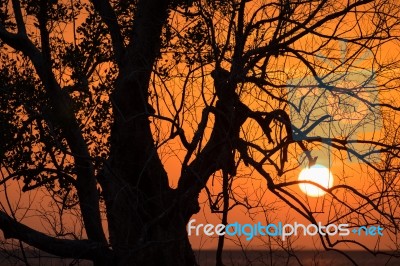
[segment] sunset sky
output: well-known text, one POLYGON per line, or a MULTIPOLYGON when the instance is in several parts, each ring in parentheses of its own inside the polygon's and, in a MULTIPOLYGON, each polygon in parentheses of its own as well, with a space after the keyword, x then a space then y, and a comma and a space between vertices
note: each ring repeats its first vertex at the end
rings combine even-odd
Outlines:
MULTIPOLYGON (((249 242, 245 237, 225 237, 224 249, 312 249, 337 248, 341 250, 398 250, 400 179, 399 97, 400 9, 395 1, 226 1, 196 1, 192 6, 185 3, 170 10, 161 32, 161 40, 150 66, 144 58, 130 56, 153 44, 134 42, 149 29, 134 25, 143 15, 134 18, 134 3, 111 3, 117 14, 115 20, 94 14, 95 8, 87 2, 65 0, 51 6, 46 16, 22 2, 22 14, 14 14, 15 0, 1 5, 0 32, 0 70, 4 91, 16 89, 2 100, 4 124, 15 130, 3 134, 8 143, 2 146, 0 203, 2 212, 37 230, 64 238, 86 238, 87 234, 81 213, 77 182, 80 168, 90 169, 94 194, 101 192, 98 228, 104 228, 106 241, 110 242, 109 209, 129 215, 131 220, 140 223, 141 233, 154 225, 146 215, 168 220, 164 214, 180 205, 180 223, 193 208, 191 200, 199 194, 200 211, 192 216, 196 224, 220 224, 223 219, 222 209, 228 208, 227 223, 254 224, 346 224, 354 232, 347 236, 292 236, 285 240, 275 236, 257 236, 249 242), (77 147, 86 146, 88 159, 75 153, 64 133, 69 129, 49 102, 53 91, 46 92, 47 84, 55 85, 61 98, 66 99, 65 116, 74 120, 82 140, 77 147), (38 74, 37 60, 17 42, 7 42, 7 37, 25 35, 40 55, 52 62, 47 76, 38 74), (315 180, 326 180, 318 195, 306 194, 312 187, 306 173, 311 166, 315 180), (107 209, 106 204, 124 198, 131 200, 124 202, 148 220, 137 217, 125 210, 123 204, 107 209), (383 236, 353 233, 363 227, 383 227, 383 236), (117 141, 130 135, 141 140, 122 144, 117 141), (102 179, 115 181, 119 185, 108 190, 102 179), (49 20, 42 30, 35 13, 49 20), (135 199, 147 203, 139 207, 127 204, 135 199), (145 88, 140 82, 146 79, 147 67, 150 79, 145 88), (112 23, 117 23, 120 36, 111 30, 112 23), (129 198, 124 189, 138 197, 129 198), (122 124, 126 131, 114 129, 122 124), (116 196, 110 201, 106 193, 116 196), (88 166, 77 163, 81 158, 88 166), (40 174, 29 174, 37 168, 40 174), (50 74, 55 80, 45 81, 50 74)), ((193 250, 217 249, 218 237, 203 234, 189 236, 193 250)), ((113 226, 118 228, 122 215, 113 226)), ((131 235, 119 232, 122 239, 127 235, 131 235)))

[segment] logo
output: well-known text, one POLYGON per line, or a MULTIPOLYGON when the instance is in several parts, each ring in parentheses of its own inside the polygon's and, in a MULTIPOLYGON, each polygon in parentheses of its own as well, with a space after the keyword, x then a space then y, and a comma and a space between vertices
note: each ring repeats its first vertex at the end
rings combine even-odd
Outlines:
POLYGON ((294 224, 284 224, 281 222, 264 225, 260 222, 253 224, 245 223, 247 224, 241 224, 237 222, 226 225, 222 224, 212 225, 214 224, 202 224, 194 225, 197 219, 191 219, 187 226, 187 231, 189 236, 194 235, 198 236, 202 234, 209 236, 217 235, 218 236, 226 235, 231 236, 245 236, 247 241, 251 241, 256 236, 263 236, 280 237, 284 242, 289 237, 295 235, 314 236, 318 234, 323 236, 327 235, 332 236, 338 235, 339 236, 348 236, 351 234, 361 236, 361 235, 370 236, 383 236, 383 228, 380 226, 362 226, 358 228, 350 229, 349 224, 341 224, 337 225, 333 224, 324 225, 320 222, 313 224, 306 225, 295 222, 294 224))

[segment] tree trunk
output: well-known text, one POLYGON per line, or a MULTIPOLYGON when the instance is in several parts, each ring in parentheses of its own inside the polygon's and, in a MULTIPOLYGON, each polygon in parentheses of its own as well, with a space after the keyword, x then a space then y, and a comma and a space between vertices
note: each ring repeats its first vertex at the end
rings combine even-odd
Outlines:
POLYGON ((116 254, 116 265, 195 265, 195 260, 186 231, 186 224, 177 207, 174 191, 169 187, 168 177, 158 156, 150 126, 149 116, 153 111, 152 107, 148 104, 150 76, 160 48, 162 30, 168 15, 169 1, 161 1, 151 0, 138 2, 130 44, 124 49, 119 64, 119 75, 117 79, 115 89, 112 95, 114 122, 111 134, 111 148, 108 166, 101 181, 106 203, 111 245, 116 254))

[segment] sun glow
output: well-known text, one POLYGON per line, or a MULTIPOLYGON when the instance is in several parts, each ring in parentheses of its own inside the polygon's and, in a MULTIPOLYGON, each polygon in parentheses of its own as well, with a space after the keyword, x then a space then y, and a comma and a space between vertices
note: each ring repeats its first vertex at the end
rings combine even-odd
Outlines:
MULTIPOLYGON (((333 183, 333 178, 332 174, 328 168, 322 165, 316 165, 303 169, 300 173, 298 179, 300 181, 309 181, 317 183, 323 187, 328 189, 332 187, 333 183)), ((300 183, 299 186, 302 192, 303 192, 309 196, 314 197, 319 197, 325 194, 326 192, 318 187, 314 185, 306 183, 300 183)))

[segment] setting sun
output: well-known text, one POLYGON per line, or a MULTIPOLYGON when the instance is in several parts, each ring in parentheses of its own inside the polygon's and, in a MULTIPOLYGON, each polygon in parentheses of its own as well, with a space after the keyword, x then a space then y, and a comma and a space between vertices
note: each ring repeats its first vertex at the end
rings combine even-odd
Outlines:
MULTIPOLYGON (((309 181, 314 182, 326 188, 332 187, 333 183, 333 178, 332 174, 328 168, 324 166, 318 164, 304 169, 300 173, 298 179, 300 181, 309 181)), ((300 183, 299 186, 302 192, 303 192, 309 196, 314 197, 318 197, 324 195, 325 191, 314 185, 306 183, 300 183)))

